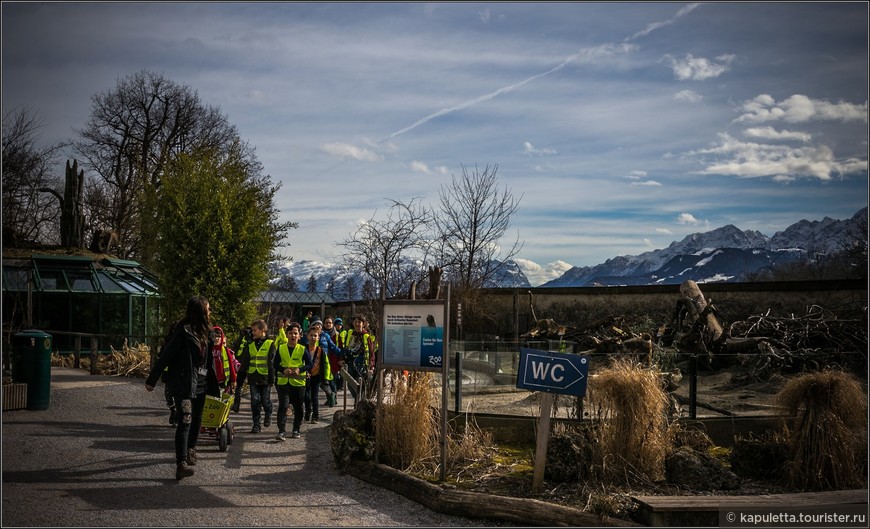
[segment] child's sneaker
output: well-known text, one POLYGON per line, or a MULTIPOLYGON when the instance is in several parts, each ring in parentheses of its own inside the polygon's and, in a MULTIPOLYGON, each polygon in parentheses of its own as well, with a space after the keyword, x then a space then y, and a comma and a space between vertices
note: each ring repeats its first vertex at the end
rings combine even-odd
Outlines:
POLYGON ((294 430, 291 435, 291 438, 300 438, 300 433, 298 430, 294 430))
POLYGON ((286 439, 285 432, 279 432, 276 437, 276 440, 283 441, 287 440, 286 439))

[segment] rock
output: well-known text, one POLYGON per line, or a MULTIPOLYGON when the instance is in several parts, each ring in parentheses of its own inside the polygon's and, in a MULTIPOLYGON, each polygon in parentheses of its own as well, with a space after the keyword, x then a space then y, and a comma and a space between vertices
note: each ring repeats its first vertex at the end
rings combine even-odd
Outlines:
POLYGON ((686 488, 699 491, 730 490, 740 488, 740 479, 719 461, 706 453, 695 451, 688 447, 684 446, 678 448, 666 458, 665 463, 666 478, 669 483, 681 485, 686 488))

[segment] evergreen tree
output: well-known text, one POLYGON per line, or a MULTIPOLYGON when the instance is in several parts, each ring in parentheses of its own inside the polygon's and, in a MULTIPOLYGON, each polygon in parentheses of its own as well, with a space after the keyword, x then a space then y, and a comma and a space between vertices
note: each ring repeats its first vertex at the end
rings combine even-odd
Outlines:
POLYGON ((296 228, 296 223, 277 221, 278 211, 276 196, 280 184, 274 185, 260 171, 260 164, 245 155, 240 145, 221 156, 211 149, 180 155, 168 165, 156 204, 151 204, 160 214, 155 217, 152 266, 159 279, 163 317, 170 322, 182 316, 188 297, 199 294, 209 299, 214 323, 223 327, 230 336, 256 318, 256 296, 268 287, 269 272, 268 263, 276 258, 275 250, 289 229, 296 228))

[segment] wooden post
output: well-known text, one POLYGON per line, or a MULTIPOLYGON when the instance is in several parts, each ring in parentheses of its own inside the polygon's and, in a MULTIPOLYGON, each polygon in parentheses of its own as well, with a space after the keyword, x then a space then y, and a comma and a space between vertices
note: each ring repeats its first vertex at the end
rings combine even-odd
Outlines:
POLYGON ((81 348, 81 336, 75 336, 74 341, 74 368, 80 368, 81 348))
POLYGON ((98 338, 95 336, 91 336, 90 361, 90 375, 97 375, 98 351, 98 338))
POLYGON ((549 392, 542 392, 541 413, 539 420, 536 443, 536 449, 532 488, 532 493, 539 493, 542 486, 547 453, 547 449, 550 427, 552 406, 553 402, 553 394, 549 392))

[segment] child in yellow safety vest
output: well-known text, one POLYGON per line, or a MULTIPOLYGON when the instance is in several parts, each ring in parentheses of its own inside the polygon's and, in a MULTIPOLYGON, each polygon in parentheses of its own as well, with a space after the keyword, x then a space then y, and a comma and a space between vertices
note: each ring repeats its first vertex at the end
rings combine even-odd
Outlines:
POLYGON ((277 348, 277 352, 274 359, 274 370, 276 374, 276 387, 278 395, 278 403, 277 424, 279 432, 276 438, 283 442, 286 438, 286 426, 288 409, 291 404, 293 408, 293 417, 292 438, 299 438, 302 421, 303 407, 303 397, 311 364, 311 358, 306 347, 298 343, 301 336, 301 324, 294 322, 290 322, 284 331, 286 338, 277 348))
POLYGON ((262 319, 254 321, 251 325, 254 340, 239 352, 238 357, 242 365, 242 371, 247 374, 247 378, 250 391, 253 427, 250 433, 259 433, 261 429, 260 422, 261 406, 265 412, 263 427, 270 427, 273 408, 271 397, 271 387, 275 380, 275 373, 273 364, 276 348, 274 341, 266 338, 267 326, 266 322, 262 319))

